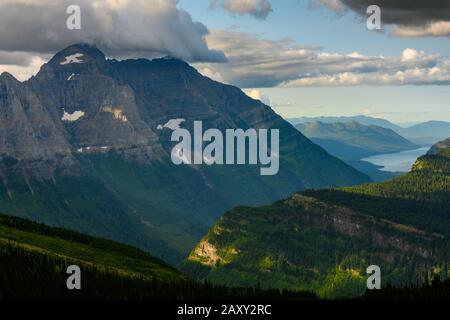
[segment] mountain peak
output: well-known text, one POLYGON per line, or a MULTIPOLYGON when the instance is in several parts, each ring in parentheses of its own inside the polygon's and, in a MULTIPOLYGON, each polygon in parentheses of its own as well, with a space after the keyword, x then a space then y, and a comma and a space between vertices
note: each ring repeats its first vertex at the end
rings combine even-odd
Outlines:
POLYGON ((105 62, 106 58, 102 51, 99 50, 95 45, 91 45, 86 43, 77 43, 79 44, 74 44, 60 51, 51 59, 49 63, 55 65, 59 65, 63 66, 71 64, 79 64, 97 62, 105 62))
POLYGON ((189 64, 185 61, 181 59, 168 55, 165 56, 151 60, 151 62, 156 63, 167 63, 184 66, 189 66, 189 64))
POLYGON ((36 77, 36 79, 46 81, 50 79, 66 79, 73 74, 78 74, 87 71, 92 72, 96 72, 99 70, 105 70, 107 63, 105 55, 96 46, 84 43, 77 43, 69 46, 55 54, 49 62, 43 65, 36 77))
POLYGON ((4 72, 0 74, 0 82, 6 82, 4 81, 11 82, 19 82, 13 75, 8 72, 4 72))

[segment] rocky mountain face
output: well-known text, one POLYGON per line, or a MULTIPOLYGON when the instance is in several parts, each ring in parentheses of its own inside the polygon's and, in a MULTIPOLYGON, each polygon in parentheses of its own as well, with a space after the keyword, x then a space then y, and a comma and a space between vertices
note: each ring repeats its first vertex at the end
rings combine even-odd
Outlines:
POLYGON ((301 189, 359 184, 368 181, 368 177, 333 157, 307 139, 264 104, 248 97, 238 88, 213 81, 203 76, 183 61, 169 58, 151 60, 108 60, 100 50, 89 45, 77 44, 58 52, 31 80, 21 83, 5 72, 0 78, 0 211, 71 229, 136 245, 174 263, 181 259, 215 221, 219 215, 237 205, 262 205, 287 196, 301 189), (280 172, 277 176, 263 177, 255 166, 174 166, 169 158, 174 144, 170 140, 173 128, 168 124, 178 119, 178 124, 192 132, 194 121, 203 121, 204 129, 280 129, 280 172))
POLYGON ((419 158, 412 171, 406 175, 387 182, 337 189, 300 192, 288 199, 263 207, 239 207, 223 215, 191 253, 189 257, 182 265, 182 270, 194 277, 214 283, 235 286, 246 286, 259 285, 264 288, 276 288, 296 290, 311 290, 323 297, 345 297, 362 295, 366 289, 366 268, 374 264, 382 268, 382 285, 414 285, 425 283, 437 274, 442 280, 450 277, 449 251, 450 243, 450 147, 435 155, 430 155, 419 158))
POLYGON ((15 79, 10 75, 5 73, 0 76, 0 153, 4 164, 12 164, 15 169, 22 172, 26 176, 35 174, 44 178, 50 176, 53 166, 57 163, 71 166, 74 162, 70 144, 65 137, 63 128, 54 122, 46 107, 35 92, 15 79))

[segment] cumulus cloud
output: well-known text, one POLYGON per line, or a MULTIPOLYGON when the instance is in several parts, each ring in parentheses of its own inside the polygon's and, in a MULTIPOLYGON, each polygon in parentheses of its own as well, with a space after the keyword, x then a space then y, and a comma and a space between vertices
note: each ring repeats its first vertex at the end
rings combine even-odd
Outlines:
POLYGON ((330 52, 325 52, 319 47, 302 47, 288 40, 277 41, 260 39, 252 34, 231 31, 215 30, 207 38, 209 45, 225 52, 230 62, 226 64, 197 64, 200 70, 207 68, 210 76, 219 75, 223 81, 245 88, 259 88, 279 86, 339 86, 370 85, 402 85, 406 84, 417 85, 440 84, 445 85, 450 84, 450 59, 436 54, 430 54, 411 48, 407 48, 397 56, 386 57, 382 56, 366 56, 357 52, 342 54, 330 52))
POLYGON ((245 90, 245 93, 250 97, 253 99, 257 100, 261 100, 262 99, 262 95, 261 91, 260 91, 256 89, 248 89, 250 90, 245 90))
POLYGON ((53 53, 71 44, 79 42, 94 43, 103 49, 108 56, 121 57, 133 54, 143 57, 152 57, 160 55, 169 55, 192 62, 204 61, 215 62, 223 62, 227 59, 222 52, 209 49, 205 40, 208 30, 203 24, 193 21, 190 14, 178 7, 178 0, 42 0, 38 1, 28 0, 1 0, 0 8, 0 50, 40 53, 53 53), (73 4, 81 6, 82 30, 67 30, 66 25, 67 16, 66 8, 73 4))
POLYGON ((376 4, 382 9, 382 17, 383 23, 387 24, 394 25, 393 35, 403 37, 423 37, 427 36, 438 37, 450 36, 450 1, 444 0, 413 0, 403 1, 379 0, 374 3, 373 0, 310 0, 311 7, 326 6, 335 12, 339 12, 348 9, 353 11, 360 15, 365 17, 368 6, 376 4))
POLYGON ((268 0, 211 0, 211 8, 215 9, 220 2, 222 8, 234 14, 241 15, 250 15, 258 19, 266 19, 273 10, 271 5, 268 0))
POLYGON ((253 89, 244 90, 244 92, 251 98, 255 100, 258 100, 262 102, 267 105, 270 105, 270 99, 267 95, 263 95, 263 94, 260 90, 254 89, 253 89))

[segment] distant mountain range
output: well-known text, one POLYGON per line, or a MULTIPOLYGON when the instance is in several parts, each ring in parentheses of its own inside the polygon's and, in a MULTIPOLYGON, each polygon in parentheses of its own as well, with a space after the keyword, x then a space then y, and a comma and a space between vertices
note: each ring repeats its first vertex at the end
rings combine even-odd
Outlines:
POLYGON ((311 122, 333 123, 342 122, 357 122, 363 125, 373 125, 393 130, 400 135, 414 143, 429 146, 450 136, 450 123, 443 121, 431 121, 422 123, 407 127, 406 128, 393 123, 387 120, 364 116, 355 116, 351 117, 305 117, 288 119, 293 125, 311 122))
POLYGON ((183 270, 192 276, 214 283, 235 286, 259 285, 264 288, 280 288, 296 290, 311 290, 323 297, 339 297, 358 296, 364 293, 367 279, 366 268, 371 265, 381 266, 383 288, 388 284, 414 284, 427 283, 429 278, 435 275, 444 279, 449 277, 450 223, 449 207, 450 149, 446 148, 436 155, 429 155, 419 158, 411 173, 388 182, 371 184, 347 188, 300 192, 289 198, 264 207, 239 207, 225 214, 196 247, 183 265, 183 270))
POLYGON ((431 121, 419 124, 406 128, 401 128, 398 132, 403 136, 416 143, 426 145, 433 144, 446 138, 450 137, 450 123, 442 121, 431 121))
POLYGON ((312 123, 297 124, 296 128, 306 136, 311 139, 332 140, 348 146, 367 151, 365 156, 376 154, 398 152, 412 149, 417 147, 417 146, 390 129, 373 125, 363 125, 354 121, 349 122, 333 123, 312 122, 312 123))
POLYGON ((370 176, 373 181, 384 181, 393 178, 396 174, 383 171, 377 166, 365 161, 360 160, 364 158, 376 155, 388 153, 394 153, 418 148, 418 146, 409 141, 390 129, 374 125, 363 125, 355 121, 347 121, 343 122, 310 122, 297 124, 296 128, 315 143, 323 148, 331 154, 337 157, 370 176))
POLYGON ((327 123, 329 124, 334 123, 338 123, 355 122, 359 123, 363 125, 370 126, 372 125, 385 128, 390 129, 395 131, 401 127, 389 121, 384 119, 371 117, 361 115, 359 116, 348 116, 350 117, 343 116, 337 117, 339 116, 333 117, 303 117, 288 119, 293 125, 316 122, 327 123))
POLYGON ((369 177, 329 154, 313 143, 261 102, 250 98, 238 88, 213 81, 203 76, 185 62, 170 58, 150 60, 109 60, 94 46, 75 44, 59 52, 28 81, 20 82, 5 72, 0 77, 0 189, 0 211, 44 223, 135 245, 160 257, 173 264, 180 262, 222 213, 238 205, 264 205, 303 189, 353 185, 370 181, 369 177), (175 166, 171 160, 171 151, 175 144, 171 141, 172 127, 165 125, 181 118, 182 127, 192 132, 194 121, 202 121, 205 129, 280 129, 280 172, 276 177, 262 177, 256 166, 175 166))

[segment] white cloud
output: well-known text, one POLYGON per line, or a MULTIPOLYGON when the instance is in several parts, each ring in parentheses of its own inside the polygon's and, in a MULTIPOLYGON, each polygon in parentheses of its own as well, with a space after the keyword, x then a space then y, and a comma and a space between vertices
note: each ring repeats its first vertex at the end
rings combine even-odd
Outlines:
POLYGON ((370 85, 411 84, 415 85, 438 84, 450 84, 450 59, 436 54, 428 54, 413 48, 407 48, 397 56, 366 56, 357 52, 353 52, 346 54, 322 51, 319 47, 302 47, 286 39, 277 41, 260 39, 252 34, 232 31, 215 30, 206 38, 210 46, 225 52, 230 61, 226 64, 197 64, 200 70, 207 69, 210 75, 214 75, 215 80, 218 76, 226 82, 245 88, 260 88, 278 86, 350 86, 366 84, 370 85))
POLYGON ((222 83, 226 83, 226 82, 222 77, 220 73, 205 65, 198 65, 198 71, 203 75, 209 78, 222 83))
POLYGON ((395 26, 392 32, 393 35, 400 37, 428 37, 426 36, 435 37, 445 37, 450 36, 450 21, 439 21, 437 22, 433 22, 423 26, 413 27, 415 26, 395 26))
POLYGON ((349 72, 344 72, 342 73, 328 75, 308 77, 303 78, 295 80, 289 81, 282 85, 289 87, 302 86, 343 86, 356 85, 361 83, 362 77, 361 75, 356 74, 349 72))
POLYGON ((308 77, 286 82, 283 86, 291 87, 304 86, 343 86, 366 85, 421 85, 450 84, 450 69, 448 67, 444 70, 438 67, 431 68, 415 68, 402 71, 397 71, 393 73, 374 72, 363 74, 358 74, 350 72, 346 72, 330 75, 308 77))
POLYGON ((264 95, 263 95, 261 91, 257 89, 249 89, 243 91, 251 98, 255 100, 259 100, 260 101, 267 105, 270 105, 270 100, 268 96, 264 95))
POLYGON ((245 90, 245 93, 251 98, 255 100, 260 100, 262 99, 262 95, 260 91, 255 89, 251 89, 249 90, 245 90))
POLYGON ((0 5, 0 50, 39 53, 53 53, 74 43, 83 42, 95 44, 104 50, 108 56, 121 57, 133 54, 150 58, 155 56, 168 55, 191 62, 200 61, 227 61, 222 52, 209 49, 205 40, 208 30, 203 24, 193 21, 190 14, 178 7, 178 0, 42 0, 38 1, 24 0, 1 0, 0 5), (67 30, 66 25, 66 8, 73 4, 78 4, 81 9, 81 30, 67 30))
POLYGON ((410 48, 406 48, 403 52, 401 58, 401 60, 405 62, 410 61, 416 61, 425 57, 426 56, 424 52, 425 51, 420 51, 420 52, 415 49, 410 48))
POLYGON ((267 0, 211 0, 211 8, 215 8, 219 2, 221 4, 222 8, 234 14, 241 15, 250 15, 258 19, 266 19, 269 14, 273 11, 270 2, 267 0))
POLYGON ((360 112, 361 114, 366 115, 370 115, 372 114, 372 110, 368 108, 364 108, 366 109, 362 109, 360 112))

